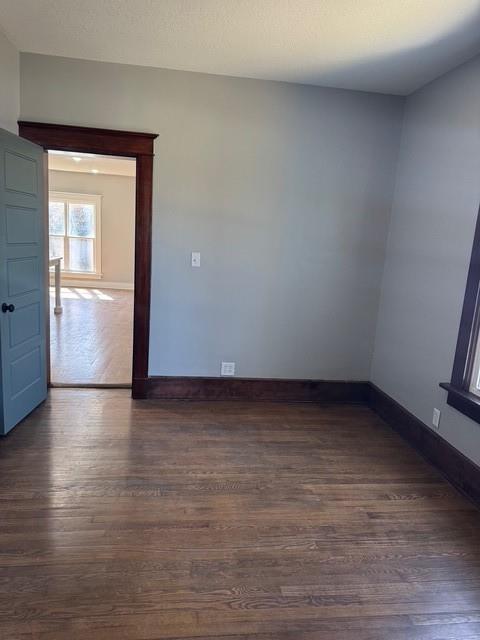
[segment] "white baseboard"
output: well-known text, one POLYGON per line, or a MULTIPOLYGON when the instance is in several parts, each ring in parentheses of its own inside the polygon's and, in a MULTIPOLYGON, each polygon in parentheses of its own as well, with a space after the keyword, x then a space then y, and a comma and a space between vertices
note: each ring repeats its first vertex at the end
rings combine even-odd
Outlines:
MULTIPOLYGON (((61 280, 61 287, 93 288, 91 289, 106 289, 129 290, 135 289, 133 283, 117 282, 109 282, 101 280, 76 279, 63 277, 61 280)), ((54 278, 50 276, 50 286, 54 286, 54 278)))

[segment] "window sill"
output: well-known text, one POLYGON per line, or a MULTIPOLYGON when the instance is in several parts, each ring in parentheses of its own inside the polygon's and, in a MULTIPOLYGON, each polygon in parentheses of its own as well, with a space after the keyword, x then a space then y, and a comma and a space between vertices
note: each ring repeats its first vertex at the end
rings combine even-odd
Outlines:
POLYGON ((478 423, 480 423, 480 398, 470 392, 456 387, 450 383, 440 383, 440 387, 444 389, 448 392, 447 400, 447 404, 478 423))

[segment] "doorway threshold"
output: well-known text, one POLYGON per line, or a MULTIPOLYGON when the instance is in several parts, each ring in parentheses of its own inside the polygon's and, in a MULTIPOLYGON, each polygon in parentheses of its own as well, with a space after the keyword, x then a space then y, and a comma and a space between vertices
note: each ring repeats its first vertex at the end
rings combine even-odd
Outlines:
POLYGON ((49 386, 51 388, 81 388, 104 389, 131 389, 132 387, 131 383, 77 383, 69 382, 67 383, 51 382, 49 386))

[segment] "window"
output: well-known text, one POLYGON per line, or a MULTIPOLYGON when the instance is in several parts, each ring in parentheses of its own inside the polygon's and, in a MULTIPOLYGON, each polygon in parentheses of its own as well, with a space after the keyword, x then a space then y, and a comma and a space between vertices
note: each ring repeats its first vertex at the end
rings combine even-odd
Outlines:
POLYGON ((101 277, 101 196, 91 195, 50 192, 49 197, 49 258, 62 257, 62 271, 66 274, 87 277, 101 277))
POLYGON ((441 383, 440 386, 448 391, 447 403, 474 420, 480 423, 480 213, 477 220, 462 312, 451 379, 451 383, 441 383))

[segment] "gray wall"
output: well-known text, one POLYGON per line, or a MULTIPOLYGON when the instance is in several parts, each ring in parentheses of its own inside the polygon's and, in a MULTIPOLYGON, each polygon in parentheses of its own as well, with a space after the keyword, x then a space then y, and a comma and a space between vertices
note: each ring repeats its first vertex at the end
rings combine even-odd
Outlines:
POLYGON ((20 110, 20 73, 19 54, 15 47, 10 43, 4 34, 0 30, 0 127, 16 133, 18 129, 17 122, 20 110))
POLYGON ((134 259, 135 194, 135 177, 99 174, 95 175, 80 172, 58 171, 50 170, 49 175, 49 187, 51 191, 102 195, 101 234, 102 279, 96 282, 96 286, 102 286, 102 282, 125 285, 130 284, 133 289, 134 259))
POLYGON ((442 410, 440 434, 476 462, 480 464, 480 426, 446 405, 446 393, 438 387, 438 382, 450 380, 476 219, 480 200, 480 58, 476 58, 409 97, 407 102, 383 283, 372 371, 372 381, 430 426, 434 406, 442 410))
POLYGON ((239 376, 344 379, 368 379, 370 368, 386 233, 392 193, 403 103, 402 98, 262 81, 66 59, 28 54, 21 56, 21 114, 23 119, 157 132, 153 212, 154 220, 150 374, 219 375, 220 360, 235 360, 239 376), (190 251, 202 252, 202 268, 190 268, 190 251))
MULTIPOLYGON (((380 280, 403 103, 401 99, 352 92, 28 55, 23 55, 21 67, 21 114, 28 119, 159 132, 155 169, 151 365, 151 374, 218 375, 220 359, 237 360, 238 375, 368 379, 380 280), (193 271, 188 265, 191 250, 202 251, 202 269, 193 271)), ((442 409, 441 435, 480 464, 480 427, 446 405, 438 383, 450 377, 480 192, 480 59, 474 59, 413 95, 407 100, 371 375, 374 382, 429 425, 434 406, 442 409)))

